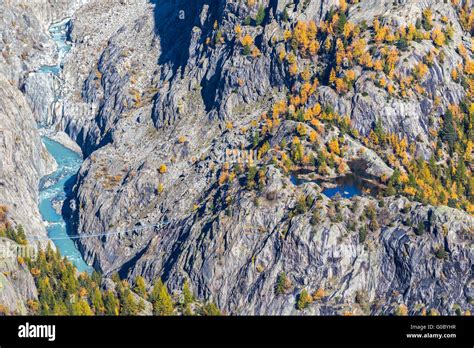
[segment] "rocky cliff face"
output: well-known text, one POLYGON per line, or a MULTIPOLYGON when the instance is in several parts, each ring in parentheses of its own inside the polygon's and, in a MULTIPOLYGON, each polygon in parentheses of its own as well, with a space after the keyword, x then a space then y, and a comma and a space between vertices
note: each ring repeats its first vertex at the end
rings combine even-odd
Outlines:
MULTIPOLYGON (((367 313, 391 313, 398 304, 407 304, 414 315, 427 307, 451 314, 454 304, 470 309, 470 270, 472 258, 469 248, 473 225, 472 217, 461 212, 414 204, 401 213, 399 209, 408 204, 404 199, 384 198, 378 203, 366 196, 357 203, 345 201, 337 203, 342 222, 329 221, 334 203, 326 199, 319 202, 322 220, 314 226, 309 225, 309 215, 288 217, 300 195, 322 191, 316 183, 296 186, 277 169, 270 167, 266 173, 266 189, 257 194, 236 188, 217 186, 218 170, 225 150, 246 147, 249 139, 240 131, 291 89, 291 78, 278 61, 276 40, 283 35, 281 16, 285 10, 291 23, 300 20, 322 20, 338 2, 324 1, 297 2, 279 1, 260 2, 268 11, 262 26, 246 27, 262 54, 254 59, 242 55, 239 42, 231 38, 237 24, 248 16, 255 17, 258 6, 248 8, 244 3, 229 1, 157 2, 122 6, 89 4, 76 13, 71 35, 78 45, 68 59, 66 74, 71 90, 65 102, 62 123, 89 155, 80 173, 77 188, 77 227, 79 231, 129 230, 138 225, 139 231, 97 240, 83 240, 81 247, 87 260, 108 274, 117 271, 131 279, 140 274, 150 280, 162 276, 171 288, 179 288, 188 277, 202 297, 212 297, 228 313, 274 314, 295 312, 295 299, 303 288, 313 291, 324 289, 323 300, 307 309, 309 313, 334 314, 352 310, 367 313), (374 205, 378 226, 361 245, 358 232, 351 232, 350 221, 357 221, 365 206, 374 205), (97 107, 96 113, 85 117, 69 112, 78 102, 97 107), (283 295, 275 296, 275 285, 282 271, 288 276, 291 286, 283 295), (430 224, 423 236, 417 237, 412 226, 419 221, 430 224), (435 254, 443 245, 449 251, 449 260, 439 259, 435 254), (172 221, 165 229, 145 228, 161 221, 172 221), (159 174, 163 163, 168 167, 166 173, 159 174)), ((389 99, 388 92, 376 86, 363 70, 352 90, 342 96, 322 85, 317 101, 330 102, 338 113, 350 116, 353 125, 361 134, 368 134, 377 120, 381 119, 386 130, 417 141, 421 153, 429 153, 429 118, 439 119, 446 106, 464 98, 464 89, 449 78, 452 69, 462 60, 455 48, 465 37, 451 5, 438 2, 363 2, 349 9, 348 19, 358 23, 382 16, 385 24, 400 25, 420 16, 427 7, 448 16, 456 30, 452 45, 446 47, 444 63, 434 62, 423 85, 431 95, 389 99), (438 106, 433 105, 432 96, 439 96, 438 106)), ((435 46, 424 40, 400 55, 400 67, 416 64, 435 46)), ((372 153, 372 163, 382 162, 373 172, 390 176, 393 171, 372 153)), ((285 138, 283 128, 273 138, 285 138)), ((350 149, 358 147, 349 139, 350 149)))
POLYGON ((47 236, 38 211, 38 184, 40 178, 54 168, 54 161, 43 147, 30 109, 23 95, 2 76, 0 76, 0 101, 1 111, 0 137, 1 171, 0 198, 1 204, 8 207, 13 221, 17 224, 22 224, 31 236, 47 236))
POLYGON ((24 263, 19 264, 16 257, 12 257, 5 254, 6 250, 12 251, 13 256, 13 250, 21 247, 7 238, 0 238, 0 248, 2 254, 0 258, 0 306, 2 315, 12 313, 18 315, 28 315, 28 300, 37 300, 38 296, 34 280, 27 267, 24 263))
POLYGON ((30 236, 47 236, 37 209, 39 179, 54 170, 55 163, 40 141, 38 126, 53 126, 57 122, 54 103, 60 87, 60 79, 52 74, 38 73, 40 66, 51 66, 57 63, 57 54, 55 45, 48 35, 47 30, 51 22, 58 21, 72 14, 80 6, 88 2, 85 0, 62 1, 54 4, 46 0, 20 4, 16 1, 9 0, 2 3, 0 7, 1 15, 0 27, 2 31, 0 43, 1 54, 0 61, 1 70, 0 79, 0 104, 1 108, 0 129, 0 150, 2 157, 0 179, 0 203, 8 206, 14 223, 23 225, 30 236))
MULTIPOLYGON (((8 211, 8 221, 16 226, 23 225, 28 238, 35 237, 45 238, 47 235, 38 210, 38 193, 39 179, 55 169, 55 162, 42 145, 35 120, 34 106, 29 103, 29 99, 23 92, 25 80, 43 63, 53 49, 44 31, 44 24, 39 21, 28 6, 18 7, 18 3, 6 1, 0 5, 0 26, 1 30, 0 49, 2 53, 0 57, 0 205, 3 211, 8 211)), ((0 304, 3 313, 27 314, 27 301, 37 299, 37 293, 34 281, 24 263, 20 264, 15 253, 7 254, 16 244, 10 240, 1 237, 0 246, 0 304)))
MULTIPOLYGON (((447 314, 472 309, 472 245, 473 217, 461 210, 411 201, 402 197, 385 197, 375 194, 348 199, 332 200, 323 195, 324 184, 311 175, 310 165, 290 174, 276 163, 269 163, 258 172, 259 190, 246 188, 243 172, 232 182, 226 151, 260 149, 268 142, 271 148, 293 143, 295 134, 308 134, 319 128, 316 144, 324 147, 337 139, 342 163, 362 162, 366 177, 384 187, 387 178, 394 174, 395 163, 389 163, 362 138, 373 133, 375 123, 382 123, 384 130, 416 145, 412 153, 427 159, 434 151, 433 130, 439 131, 446 108, 466 98, 466 87, 452 78, 452 71, 466 60, 458 50, 460 44, 471 48, 470 37, 452 4, 441 1, 361 1, 345 10, 347 20, 363 29, 378 17, 380 26, 394 28, 411 24, 429 7, 440 21, 443 14, 455 33, 441 50, 429 36, 403 44, 392 67, 367 68, 367 61, 351 68, 356 77, 349 88, 337 84, 337 77, 345 83, 350 80, 339 71, 332 76, 338 46, 349 44, 335 40, 320 43, 321 54, 289 64, 290 38, 284 39, 287 31, 293 31, 299 21, 319 21, 341 15, 341 2, 329 0, 293 1, 286 0, 244 1, 90 1, 74 10, 70 35, 75 45, 66 58, 62 78, 63 98, 56 104, 54 118, 41 108, 43 94, 28 93, 37 117, 50 126, 65 131, 79 144, 87 157, 79 173, 72 204, 78 233, 131 231, 102 238, 81 240, 80 246, 86 260, 107 275, 117 272, 133 281, 138 274, 150 281, 161 276, 172 290, 180 289, 185 279, 189 279, 200 298, 213 298, 226 313, 245 314, 388 314, 408 308, 410 315, 432 310, 447 314), (304 116, 284 120, 271 128, 266 120, 279 101, 293 98, 307 79, 295 77, 291 69, 296 65, 296 70, 320 77, 311 96, 302 104, 323 106, 325 115, 337 114, 349 118, 352 131, 343 136, 342 121, 324 126, 317 122, 302 127, 304 116), (421 80, 403 81, 417 64, 424 63, 433 49, 443 51, 443 57, 431 60, 421 80), (313 297, 302 313, 295 307, 304 289, 313 297), (394 93, 377 74, 383 73, 400 82, 394 93), (260 7, 265 9, 264 16, 256 24, 260 7), (293 180, 296 174, 304 174, 305 180, 293 180), (247 35, 253 41, 244 45, 247 35), (152 227, 166 221, 165 227, 152 227)), ((371 29, 360 30, 374 59, 390 62, 390 48, 383 52, 374 44, 371 29)), ((304 142, 307 157, 318 158, 319 148, 304 142)), ((338 66, 352 66, 346 55, 357 46, 349 48, 338 66)), ((30 86, 49 85, 41 81, 29 80, 30 86)), ((334 178, 335 170, 320 175, 334 178)), ((292 52, 301 51, 297 40, 292 52)))
POLYGON ((40 140, 32 108, 22 90, 23 86, 23 81, 44 62, 51 48, 49 41, 43 30, 43 23, 39 22, 28 7, 22 8, 11 6, 6 3, 0 7, 2 13, 0 26, 2 30, 2 38, 0 42, 2 53, 0 60, 1 71, 0 76, 0 144, 0 204, 8 206, 11 218, 15 224, 22 224, 30 236, 47 236, 39 214, 37 205, 38 197, 38 183, 40 178, 54 169, 55 162, 49 155, 40 140))

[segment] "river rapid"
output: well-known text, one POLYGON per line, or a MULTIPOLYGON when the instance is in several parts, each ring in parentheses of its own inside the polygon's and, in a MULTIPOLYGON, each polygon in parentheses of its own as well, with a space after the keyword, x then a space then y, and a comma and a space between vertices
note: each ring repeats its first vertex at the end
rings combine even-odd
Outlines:
MULTIPOLYGON (((39 208, 42 218, 46 224, 48 235, 63 256, 67 257, 77 268, 79 272, 86 272, 91 273, 94 269, 85 263, 80 252, 77 248, 74 242, 69 236, 75 232, 69 230, 71 216, 69 214, 70 209, 65 209, 63 206, 72 192, 72 188, 75 182, 76 175, 82 164, 83 160, 81 154, 75 152, 56 141, 44 136, 42 140, 46 148, 57 162, 57 170, 41 179, 40 184, 40 195, 39 208)), ((62 70, 63 59, 72 46, 68 39, 68 31, 70 20, 66 19, 59 22, 54 23, 50 26, 49 31, 51 37, 56 43, 58 58, 57 64, 52 66, 44 66, 39 69, 38 73, 52 74, 59 77, 62 70)), ((57 98, 59 98, 60 91, 59 89, 57 98)))

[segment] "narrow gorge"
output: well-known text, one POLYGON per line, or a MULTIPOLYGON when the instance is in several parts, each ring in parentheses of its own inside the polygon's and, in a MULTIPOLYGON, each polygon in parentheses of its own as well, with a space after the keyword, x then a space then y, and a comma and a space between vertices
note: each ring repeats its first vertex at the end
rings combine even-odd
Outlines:
MULTIPOLYGON (((85 263, 73 240, 69 236, 76 233, 67 228, 71 225, 68 207, 63 204, 71 198, 72 188, 75 182, 75 177, 82 163, 82 153, 78 153, 51 139, 61 137, 53 129, 42 128, 40 124, 39 132, 44 134, 43 141, 46 148, 57 164, 57 169, 52 173, 42 178, 40 184, 40 200, 39 209, 46 226, 49 238, 59 250, 61 254, 71 260, 80 272, 92 272, 92 268, 85 263)), ((54 111, 54 105, 61 102, 62 92, 62 85, 61 74, 64 56, 69 52, 71 47, 67 40, 70 18, 51 24, 48 30, 57 47, 58 62, 51 66, 41 66, 37 72, 41 74, 50 74, 50 78, 56 79, 56 87, 53 98, 53 104, 48 108, 54 111)), ((79 152, 78 146, 73 146, 79 152)), ((72 140, 68 141, 71 147, 72 140)), ((63 139, 65 134, 61 134, 63 139)))

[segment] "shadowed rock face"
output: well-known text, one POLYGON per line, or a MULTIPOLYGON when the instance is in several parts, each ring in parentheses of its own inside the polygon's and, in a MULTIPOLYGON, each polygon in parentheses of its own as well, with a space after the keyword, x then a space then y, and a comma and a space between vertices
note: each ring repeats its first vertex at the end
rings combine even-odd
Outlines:
MULTIPOLYGON (((0 304, 7 313, 14 313, 18 315, 27 315, 27 304, 28 300, 37 300, 38 296, 37 291, 33 277, 25 264, 19 265, 15 257, 6 257, 3 254, 0 260, 0 304)), ((2 251, 7 250, 11 250, 19 245, 5 238, 0 238, 0 244, 2 251)))
POLYGON ((192 32, 195 26, 202 25, 211 28, 214 21, 218 19, 226 2, 217 0, 200 0, 189 2, 185 0, 177 1, 154 0, 150 2, 154 5, 154 13, 155 31, 160 40, 161 52, 158 62, 159 65, 170 65, 174 73, 186 65, 190 55, 190 50, 186 49, 191 46, 192 32), (205 18, 200 15, 205 8, 208 13, 205 18), (206 23, 201 22, 205 19, 206 23))
MULTIPOLYGON (((324 197, 318 201, 319 222, 311 224, 311 213, 289 216, 301 194, 318 196, 323 188, 311 182, 296 186, 277 168, 269 166, 265 174, 266 187, 260 193, 233 186, 216 184, 226 150, 249 146, 249 137, 238 131, 271 107, 274 102, 285 97, 291 85, 291 78, 283 68, 272 40, 283 35, 279 22, 286 6, 291 24, 301 19, 321 20, 338 1, 264 1, 268 9, 263 25, 249 29, 261 54, 257 59, 244 56, 237 40, 225 39, 223 44, 213 44, 217 32, 230 33, 250 13, 237 1, 200 1, 102 2, 98 0, 87 3, 74 12, 70 36, 76 46, 66 58, 62 81, 64 97, 53 118, 48 118, 51 127, 64 130, 81 146, 86 158, 74 189, 74 228, 80 233, 126 230, 170 220, 170 225, 160 229, 151 227, 120 235, 79 241, 85 259, 107 275, 117 272, 131 280, 142 274, 149 283, 160 276, 172 290, 180 290, 185 279, 189 279, 200 299, 212 298, 226 313, 247 314, 341 314, 348 311, 361 314, 391 314, 400 303, 407 304, 411 314, 418 314, 423 307, 436 309, 444 314, 453 314, 453 305, 472 310, 472 244, 473 217, 451 208, 424 206, 399 197, 376 199, 369 196, 335 202, 324 197), (296 311, 295 303, 302 288, 314 292, 324 288, 324 296, 303 312, 296 311), (367 209, 375 216, 363 244, 351 223, 365 219, 367 209), (290 284, 283 294, 274 293, 278 278, 284 271, 290 284), (445 259, 438 258, 435 253, 442 246, 448 253, 445 259), (419 223, 426 225, 422 236, 414 234, 419 223), (168 167, 166 173, 159 173, 163 163, 168 167), (232 122, 232 130, 227 129, 225 122, 232 122)), ((429 154, 429 115, 439 116, 443 110, 424 97, 411 100, 392 98, 362 74, 352 90, 342 97, 326 86, 318 87, 317 102, 332 104, 340 115, 349 115, 355 128, 366 136, 376 120, 382 120, 385 130, 419 140, 420 153, 429 154)), ((436 6, 459 29, 458 19, 447 3, 410 1, 363 1, 349 12, 349 20, 371 22, 375 15, 385 15, 387 21, 408 22, 428 6, 436 6)), ((440 96, 442 108, 463 98, 465 92, 449 78, 451 70, 462 60, 453 47, 464 37, 455 35, 453 46, 446 48, 446 63, 431 65, 424 87, 440 96)), ((390 176, 393 170, 372 151, 348 137, 348 155, 364 162, 371 177, 390 176)), ((433 47, 424 41, 401 55, 400 65, 416 62, 433 47)), ((289 121, 281 124, 273 138, 276 143, 290 139, 296 125, 289 121)), ((32 92, 28 101, 42 111, 32 92)))
MULTIPOLYGON (((0 4, 0 69, 0 205, 5 206, 8 212, 8 220, 15 226, 22 225, 28 237, 47 237, 38 209, 38 184, 41 177, 54 170, 55 163, 41 143, 37 128, 36 116, 47 111, 48 105, 41 105, 44 100, 36 90, 31 90, 32 94, 27 96, 29 81, 33 81, 34 71, 40 66, 47 63, 53 47, 44 31, 44 24, 35 15, 30 7, 18 8, 7 1, 0 4), (35 105, 31 100, 40 101, 35 105)), ((16 257, 5 258, 2 254, 0 260, 0 305, 8 313, 26 314, 26 300, 37 298, 36 288, 32 277, 26 267, 18 264, 16 257)), ((2 237, 1 246, 5 247, 6 240, 2 237)))

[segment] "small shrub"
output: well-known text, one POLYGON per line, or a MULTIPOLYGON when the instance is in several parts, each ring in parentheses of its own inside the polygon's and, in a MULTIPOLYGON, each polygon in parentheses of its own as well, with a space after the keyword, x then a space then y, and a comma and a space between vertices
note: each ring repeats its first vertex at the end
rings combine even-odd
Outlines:
POLYGON ((407 316, 408 314, 408 309, 406 305, 405 304, 401 304, 396 308, 395 313, 395 315, 398 316, 407 316))
POLYGON ((278 295, 285 294, 291 287, 291 282, 284 271, 278 276, 277 283, 275 289, 275 293, 278 295))
POLYGON ((439 259, 446 259, 448 257, 448 253, 442 246, 435 251, 435 256, 439 259))
POLYGON ((360 243, 364 243, 366 239, 367 235, 367 230, 366 226, 362 226, 359 231, 359 241, 360 243))
POLYGON ((163 165, 160 165, 159 169, 159 173, 161 174, 165 174, 167 171, 167 166, 165 164, 161 164, 163 165))
POLYGON ((418 224, 416 229, 415 230, 415 234, 419 236, 423 235, 423 234, 425 230, 425 225, 423 221, 420 221, 418 224))
POLYGON ((320 287, 318 290, 313 293, 313 300, 321 300, 323 297, 324 299, 325 293, 324 289, 320 287))
POLYGON ((297 303, 297 309, 299 310, 303 310, 308 307, 311 302, 312 302, 312 298, 311 297, 305 289, 299 294, 299 297, 297 303))
POLYGON ((263 22, 265 18, 265 8, 262 6, 260 6, 255 20, 255 24, 258 26, 260 26, 263 22))
POLYGON ((320 221, 320 214, 318 210, 316 208, 313 212, 312 216, 310 220, 310 224, 313 226, 317 225, 320 221))

